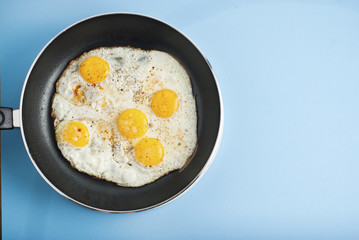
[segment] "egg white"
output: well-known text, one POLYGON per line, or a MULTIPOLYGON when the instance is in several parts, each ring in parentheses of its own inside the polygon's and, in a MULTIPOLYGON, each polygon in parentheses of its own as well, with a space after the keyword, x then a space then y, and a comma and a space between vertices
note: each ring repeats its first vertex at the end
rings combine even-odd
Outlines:
POLYGON ((183 66, 172 56, 164 52, 154 50, 148 51, 127 47, 114 47, 110 48, 99 48, 85 53, 70 63, 57 82, 56 92, 53 99, 52 112, 56 129, 56 135, 58 135, 63 125, 69 121, 82 121, 90 130, 90 141, 88 145, 82 148, 77 148, 68 143, 57 141, 59 147, 62 153, 72 166, 80 171, 104 180, 111 181, 121 186, 132 187, 138 187, 152 182, 171 171, 182 168, 194 152, 197 144, 197 115, 195 101, 189 76, 183 66), (147 116, 149 128, 146 134, 140 138, 132 139, 127 139, 121 135, 117 128, 117 119, 120 113, 128 108, 135 108, 140 110, 147 116), (162 162, 152 167, 146 166, 135 159, 134 147, 141 139, 148 137, 158 139, 163 145, 165 152, 162 162), (89 56, 98 56, 109 62, 110 70, 109 76, 102 82, 98 84, 89 84, 82 77, 79 72, 80 63, 89 56), (179 109, 169 118, 157 117, 150 107, 153 94, 160 89, 170 89, 178 93, 179 109), (82 89, 85 100, 81 102, 74 100, 74 92, 75 88, 82 89), (107 129, 108 138, 103 138, 103 128, 107 129))

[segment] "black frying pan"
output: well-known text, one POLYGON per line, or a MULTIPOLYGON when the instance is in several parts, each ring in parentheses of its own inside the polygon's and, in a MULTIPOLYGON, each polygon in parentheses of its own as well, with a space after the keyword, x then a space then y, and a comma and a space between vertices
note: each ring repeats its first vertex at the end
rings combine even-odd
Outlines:
POLYGON ((159 206, 172 200, 184 193, 200 178, 210 165, 219 146, 223 125, 223 111, 220 93, 215 77, 207 60, 190 40, 177 30, 165 23, 150 17, 134 14, 115 13, 91 17, 75 24, 66 29, 49 42, 35 60, 24 84, 19 110, 1 108, 0 115, 0 124, 1 128, 21 127, 22 136, 29 155, 35 167, 46 181, 58 192, 64 196, 82 205, 96 210, 114 212, 132 212, 144 210, 159 206), (193 159, 183 171, 175 171, 150 184, 137 188, 130 188, 120 187, 113 183, 95 179, 74 169, 62 155, 57 146, 55 139, 53 123, 51 116, 51 102, 55 89, 55 83, 69 62, 85 52, 94 48, 107 46, 130 46, 143 49, 155 49, 165 51, 173 55, 186 67, 191 78, 198 114, 198 149, 193 159))

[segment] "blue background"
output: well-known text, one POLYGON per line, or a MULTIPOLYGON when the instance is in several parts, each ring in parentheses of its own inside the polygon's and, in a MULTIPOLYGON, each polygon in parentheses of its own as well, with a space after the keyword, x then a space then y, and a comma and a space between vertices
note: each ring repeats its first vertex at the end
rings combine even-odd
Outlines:
POLYGON ((212 64, 223 94, 225 120, 223 140, 216 158, 204 177, 188 192, 174 201, 162 207, 134 214, 108 214, 87 209, 62 197, 45 182, 34 168, 25 150, 19 129, 2 132, 2 214, 4 239, 222 239, 359 239, 359 3, 355 1, 182 1, 102 1, 96 0, 78 1, 74 0, 52 1, 0 1, 1 106, 18 108, 23 81, 34 59, 47 42, 64 28, 81 19, 104 12, 138 12, 164 20, 182 31, 196 43, 212 64))

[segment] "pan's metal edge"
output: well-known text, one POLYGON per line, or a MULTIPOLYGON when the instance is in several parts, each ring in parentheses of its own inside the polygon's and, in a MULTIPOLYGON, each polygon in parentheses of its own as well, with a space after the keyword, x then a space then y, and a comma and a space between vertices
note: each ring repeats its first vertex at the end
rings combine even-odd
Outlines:
POLYGON ((34 166, 41 176, 53 189, 66 198, 82 206, 86 207, 90 209, 95 210, 102 212, 115 213, 129 213, 143 211, 155 208, 163 205, 169 203, 178 198, 189 190, 195 185, 208 169, 212 163, 218 151, 223 134, 224 118, 223 104, 222 97, 218 81, 214 72, 212 68, 207 59, 202 52, 194 42, 182 32, 176 28, 169 24, 163 21, 153 17, 137 13, 125 12, 111 12, 102 14, 94 15, 76 22, 64 29, 52 38, 43 48, 39 53, 33 62, 26 76, 22 90, 21 94, 20 103, 20 127, 23 140, 25 147, 30 158, 34 166), (218 133, 216 141, 213 149, 207 162, 203 168, 200 172, 185 189, 178 193, 172 197, 164 201, 146 208, 137 209, 126 211, 115 211, 103 209, 98 208, 87 205, 72 198, 66 195, 50 182, 38 167, 31 155, 26 141, 23 126, 22 113, 24 92, 30 75, 32 70, 39 58, 48 46, 59 36, 64 32, 76 25, 93 18, 103 16, 110 15, 114 14, 123 14, 136 15, 153 19, 162 23, 172 28, 176 31, 183 35, 186 39, 192 43, 206 61, 214 77, 218 92, 219 99, 220 103, 220 121, 218 133))

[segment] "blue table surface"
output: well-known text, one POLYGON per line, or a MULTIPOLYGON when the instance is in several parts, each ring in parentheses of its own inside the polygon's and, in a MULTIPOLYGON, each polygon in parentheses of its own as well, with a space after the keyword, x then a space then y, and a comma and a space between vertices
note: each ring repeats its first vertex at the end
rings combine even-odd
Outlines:
POLYGON ((32 63, 45 44, 64 28, 86 17, 107 12, 137 12, 164 20, 179 29, 194 41, 211 63, 218 79, 223 97, 225 118, 223 139, 217 155, 208 171, 192 189, 171 203, 151 210, 130 214, 113 214, 97 212, 80 206, 61 196, 44 181, 32 164, 26 152, 19 129, 2 132, 2 159, 1 166, 3 239, 10 239, 359 239, 359 9, 359 1, 187 1, 124 1, 120 0, 98 1, 91 0, 35 1, 0 1, 1 105, 18 109, 23 82, 32 63))

